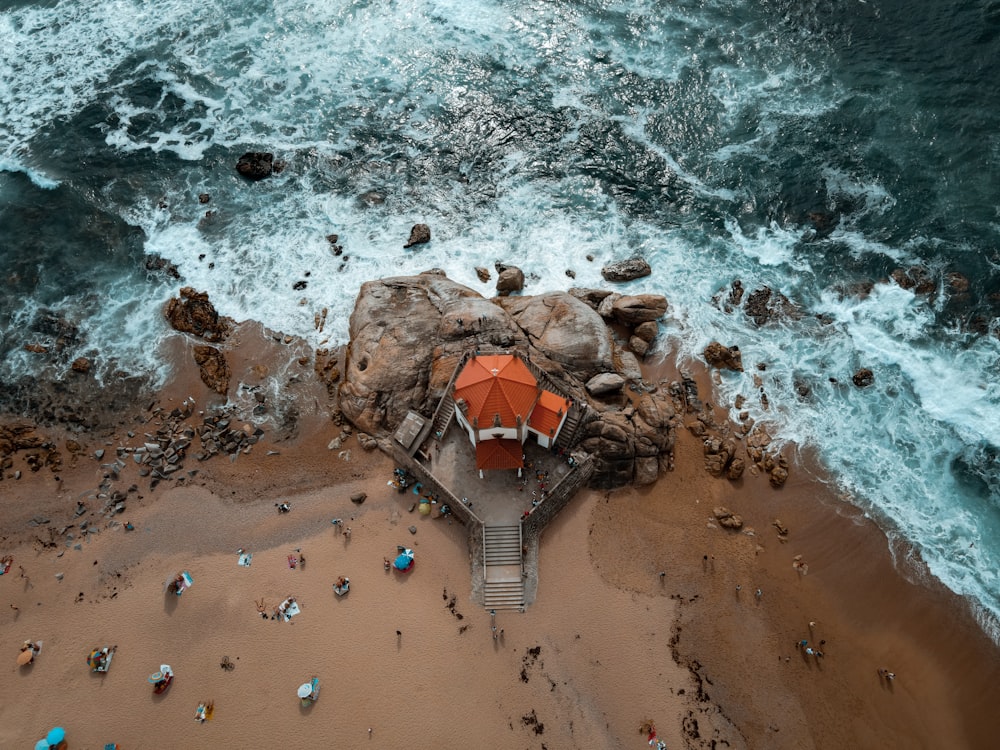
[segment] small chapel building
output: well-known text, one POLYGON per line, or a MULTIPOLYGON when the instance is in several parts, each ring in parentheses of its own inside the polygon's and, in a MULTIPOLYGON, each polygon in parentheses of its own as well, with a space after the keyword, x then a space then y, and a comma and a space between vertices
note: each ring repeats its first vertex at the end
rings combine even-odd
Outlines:
POLYGON ((456 406, 456 419, 468 435, 476 451, 476 465, 481 477, 484 470, 517 469, 519 476, 524 465, 522 446, 531 434, 543 448, 552 448, 566 420, 572 402, 562 396, 541 388, 538 381, 518 354, 476 354, 465 363, 454 384, 453 396, 456 406))

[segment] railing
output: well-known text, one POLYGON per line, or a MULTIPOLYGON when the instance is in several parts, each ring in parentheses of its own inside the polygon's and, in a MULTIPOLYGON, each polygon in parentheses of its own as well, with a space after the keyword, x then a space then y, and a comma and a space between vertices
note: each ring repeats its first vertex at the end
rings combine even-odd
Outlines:
POLYGON ((575 494, 590 478, 596 468, 595 458, 591 455, 584 453, 573 453, 573 458, 576 464, 546 495, 545 499, 532 509, 526 518, 522 519, 522 536, 537 535, 565 507, 575 494))
POLYGON ((443 502, 448 505, 451 513, 462 523, 473 529, 483 527, 483 522, 467 505, 463 503, 434 476, 428 469, 401 450, 390 440, 387 444, 391 456, 401 465, 407 468, 427 490, 438 496, 439 503, 443 502))

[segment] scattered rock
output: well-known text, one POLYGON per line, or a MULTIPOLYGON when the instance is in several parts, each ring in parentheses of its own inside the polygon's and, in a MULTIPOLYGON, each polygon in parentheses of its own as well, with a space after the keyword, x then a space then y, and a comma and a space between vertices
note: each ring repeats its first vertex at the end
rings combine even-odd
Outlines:
POLYGON ((491 273, 488 268, 482 267, 476 267, 475 270, 477 277, 480 281, 484 283, 488 282, 491 278, 491 273))
POLYGON ((210 195, 207 193, 201 193, 198 197, 200 204, 204 205, 210 202, 210 195))
POLYGON ((743 372, 742 357, 739 346, 735 346, 726 347, 719 342, 713 341, 704 349, 704 355, 707 362, 710 366, 722 369, 726 369, 743 372))
POLYGON ((378 448, 378 442, 374 437, 363 432, 359 432, 357 436, 358 443, 364 450, 369 451, 378 448))
POLYGON ((42 345, 34 343, 24 345, 24 350, 33 353, 44 353, 48 352, 48 348, 42 345))
POLYGON ((714 509, 713 514, 719 524, 725 528, 735 530, 740 530, 743 526, 743 518, 724 507, 720 506, 714 509))
POLYGON ((770 484, 774 487, 780 487, 784 485, 787 480, 789 474, 788 469, 780 465, 774 467, 770 472, 769 478, 770 484))
POLYGON ((873 384, 875 380, 874 373, 869 368, 861 368, 856 371, 852 377, 853 383, 859 388, 867 387, 873 384))
POLYGON ((632 258, 627 260, 610 264, 602 268, 601 274, 605 280, 611 282, 624 282, 651 275, 651 268, 647 262, 641 258, 632 258))
POLYGON ((429 242, 431 238, 431 234, 430 227, 425 224, 415 224, 411 229, 408 241, 403 248, 409 248, 418 244, 424 244, 429 242))
POLYGON ((359 492, 351 495, 350 500, 354 503, 359 505, 365 502, 367 494, 363 492, 359 492))
POLYGON ((411 534, 416 534, 417 532, 417 527, 412 525, 411 524, 408 529, 411 534))

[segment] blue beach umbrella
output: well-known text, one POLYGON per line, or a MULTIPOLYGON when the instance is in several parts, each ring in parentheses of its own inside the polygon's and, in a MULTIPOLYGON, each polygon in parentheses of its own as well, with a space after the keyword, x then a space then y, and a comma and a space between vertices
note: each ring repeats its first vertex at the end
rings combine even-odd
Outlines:
POLYGON ((61 727, 55 727, 49 731, 46 740, 52 745, 56 745, 63 741, 65 737, 65 730, 61 727))
POLYGON ((408 569, 413 564, 413 556, 405 554, 399 554, 394 562, 394 565, 397 570, 404 571, 408 569))

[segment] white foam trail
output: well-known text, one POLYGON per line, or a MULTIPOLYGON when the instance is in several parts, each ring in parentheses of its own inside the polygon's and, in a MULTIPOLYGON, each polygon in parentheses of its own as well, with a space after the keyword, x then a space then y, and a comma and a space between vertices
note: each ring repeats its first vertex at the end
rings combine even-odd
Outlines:
POLYGON ((25 175, 37 187, 42 189, 51 190, 56 188, 60 185, 59 181, 51 178, 38 170, 26 166, 8 157, 0 157, 0 171, 15 174, 19 173, 25 175))

